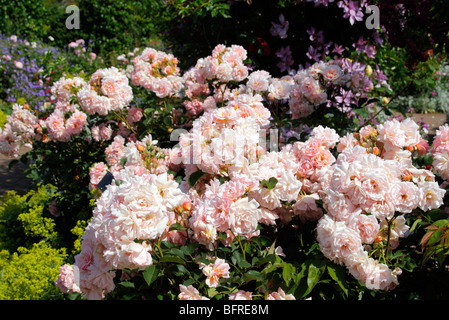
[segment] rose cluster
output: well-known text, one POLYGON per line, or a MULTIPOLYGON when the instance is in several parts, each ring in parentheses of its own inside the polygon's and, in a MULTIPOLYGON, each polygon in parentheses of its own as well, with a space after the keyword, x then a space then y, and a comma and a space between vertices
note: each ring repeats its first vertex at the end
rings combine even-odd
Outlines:
MULTIPOLYGON (((65 265, 56 283, 65 292, 78 291, 89 299, 100 299, 114 289, 114 278, 116 270, 143 270, 153 265, 160 241, 167 241, 180 246, 194 242, 207 252, 232 245, 236 239, 257 237, 266 226, 286 225, 292 221, 316 223, 316 239, 323 255, 335 263, 346 266, 353 276, 371 289, 391 289, 398 281, 399 269, 391 270, 384 257, 376 253, 396 249, 400 238, 407 236, 408 227, 404 215, 419 210, 424 212, 441 206, 445 190, 439 186, 432 171, 414 166, 414 156, 426 154, 431 149, 421 135, 417 124, 409 118, 403 121, 391 120, 375 126, 364 126, 359 131, 341 136, 334 129, 319 125, 311 129, 307 136, 299 141, 284 144, 273 137, 271 102, 278 100, 296 107, 306 103, 314 107, 329 101, 328 86, 333 85, 342 87, 363 86, 357 74, 344 72, 344 66, 334 61, 318 63, 292 77, 275 78, 263 70, 249 72, 244 63, 246 52, 242 47, 218 45, 210 56, 202 59, 182 77, 185 90, 184 105, 192 117, 190 129, 181 131, 176 147, 161 149, 150 135, 138 141, 137 136, 119 130, 113 135, 104 122, 94 135, 101 140, 112 140, 105 150, 105 161, 91 166, 89 187, 96 196, 96 206, 83 238, 81 252, 76 256, 73 268, 79 270, 79 281, 73 281, 73 273, 65 265), (113 176, 111 184, 98 189, 107 172, 113 176), (199 100, 198 108, 191 109, 187 104, 199 100)), ((141 110, 129 106, 132 94, 126 77, 115 68, 97 70, 87 82, 81 79, 63 79, 54 86, 53 94, 57 99, 54 113, 66 113, 60 122, 67 128, 69 119, 82 113, 89 116, 125 111, 127 125, 138 122, 142 115, 141 110), (72 103, 73 96, 77 98, 79 105, 72 103)), ((174 58, 148 49, 133 62, 147 64, 139 79, 165 79, 179 76, 174 58)), ((216 287, 221 279, 229 276, 233 268, 221 257, 214 256, 210 265, 198 262, 208 287, 216 287)), ((445 148, 447 128, 442 127, 434 146, 434 155, 445 148)), ((26 124, 33 122, 29 113, 18 109, 16 118, 26 124)), ((8 125, 10 129, 27 136, 28 126, 8 125)), ((293 118, 309 115, 312 109, 298 109, 292 113, 293 118)), ((193 288, 180 286, 181 294, 199 297, 193 288)), ((291 298, 280 290, 269 296, 273 298, 291 298)), ((178 85, 167 97, 181 93, 178 85)), ((54 137, 60 131, 48 129, 54 137)), ((55 115, 54 126, 59 124, 55 115)))
POLYGON ((88 139, 93 139, 97 141, 106 141, 111 139, 114 133, 111 124, 117 128, 116 134, 125 136, 129 134, 129 128, 142 118, 141 109, 129 105, 134 97, 127 77, 115 67, 96 70, 87 82, 79 76, 71 77, 63 77, 54 82, 51 88, 51 100, 43 105, 43 111, 34 110, 25 105, 14 104, 12 113, 8 116, 6 125, 0 132, 0 152, 12 158, 17 157, 20 147, 24 146, 30 149, 33 145, 33 141, 41 141, 46 143, 51 141, 68 142, 74 137, 78 136, 83 132, 89 135, 88 139), (95 116, 106 116, 113 112, 126 112, 126 122, 119 118, 111 120, 95 116))
POLYGON ((449 125, 446 124, 441 126, 437 129, 435 139, 434 137, 432 148, 433 162, 433 166, 436 171, 443 180, 449 181, 449 125))
POLYGON ((178 60, 171 54, 156 50, 152 48, 145 48, 141 54, 133 58, 133 71, 131 75, 132 85, 141 86, 154 93, 161 98, 177 95, 183 86, 182 79, 179 74, 178 60))
POLYGON ((372 257, 368 248, 374 249, 382 241, 386 242, 387 250, 397 248, 400 237, 406 237, 409 227, 404 216, 419 208, 424 212, 442 206, 445 191, 435 180, 435 176, 430 170, 416 168, 412 162, 412 152, 425 153, 428 149, 423 143, 416 123, 409 118, 401 122, 397 120, 388 121, 375 127, 365 125, 357 134, 348 134, 340 139, 338 147, 339 154, 335 164, 331 166, 322 181, 322 188, 319 192, 326 214, 319 220, 317 228, 317 239, 324 255, 332 261, 346 266, 352 275, 370 289, 386 289, 397 284, 397 276, 401 270, 389 270, 388 266, 372 257))

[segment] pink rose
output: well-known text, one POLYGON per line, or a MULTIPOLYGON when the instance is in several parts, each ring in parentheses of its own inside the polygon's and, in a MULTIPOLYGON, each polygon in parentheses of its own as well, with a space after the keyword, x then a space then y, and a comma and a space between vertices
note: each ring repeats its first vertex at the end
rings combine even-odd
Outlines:
POLYGON ((283 289, 279 287, 277 292, 273 292, 268 295, 267 300, 296 300, 296 298, 291 294, 286 294, 283 289))
POLYGON ((181 285, 179 285, 180 291, 178 298, 181 300, 209 300, 209 298, 201 296, 199 293, 199 291, 191 285, 187 286, 181 285))
POLYGON ((14 64, 16 68, 21 69, 23 68, 23 63, 19 61, 14 61, 14 64))
POLYGON ((55 284, 61 291, 65 293, 80 292, 80 288, 76 282, 80 280, 75 278, 75 272, 73 267, 67 264, 65 264, 59 268, 59 275, 55 282, 55 284))
POLYGON ((238 292, 234 292, 229 295, 229 300, 252 300, 252 293, 247 291, 241 290, 236 291, 238 292))
POLYGON ((228 263, 226 263, 223 259, 217 258, 215 262, 203 267, 202 268, 203 274, 207 276, 206 280, 206 284, 210 287, 217 287, 219 283, 219 279, 222 278, 229 278, 230 275, 229 272, 230 267, 228 263))
POLYGON ((362 242, 368 244, 373 243, 380 230, 380 226, 378 220, 374 215, 357 214, 348 221, 349 228, 350 227, 359 233, 362 242))

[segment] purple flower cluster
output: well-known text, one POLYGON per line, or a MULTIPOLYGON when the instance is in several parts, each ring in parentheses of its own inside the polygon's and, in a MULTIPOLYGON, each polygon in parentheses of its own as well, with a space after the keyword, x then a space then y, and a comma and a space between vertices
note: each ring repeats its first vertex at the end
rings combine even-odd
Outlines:
POLYGON ((51 94, 48 88, 48 81, 44 78, 44 72, 45 60, 54 61, 60 54, 59 49, 45 45, 40 42, 30 42, 25 39, 21 39, 14 35, 9 37, 0 34, 0 80, 2 84, 0 88, 0 98, 11 104, 15 103, 22 98, 27 104, 36 109, 40 108, 44 103, 48 101, 51 94))
MULTIPOLYGON (((346 0, 342 0, 337 2, 337 6, 343 9, 344 15, 343 13, 343 18, 347 18, 352 26, 357 21, 362 21, 364 16, 364 12, 366 8, 369 4, 369 1, 363 0, 361 2, 357 1, 346 0)), ((328 7, 329 3, 333 3, 335 0, 307 0, 307 2, 313 2, 315 6, 323 6, 328 7)))

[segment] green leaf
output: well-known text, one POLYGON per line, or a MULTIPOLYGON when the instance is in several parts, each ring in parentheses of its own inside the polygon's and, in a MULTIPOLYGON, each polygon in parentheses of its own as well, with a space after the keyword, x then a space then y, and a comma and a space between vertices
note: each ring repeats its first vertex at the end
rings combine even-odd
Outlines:
POLYGON ((344 292, 347 297, 348 295, 348 288, 346 287, 347 283, 345 278, 346 272, 342 267, 334 264, 327 264, 327 270, 332 279, 337 282, 337 283, 343 291, 344 292))
POLYGON ((153 264, 145 269, 143 273, 143 276, 145 280, 149 287, 155 280, 156 280, 159 274, 160 270, 160 268, 156 265, 153 264))
POLYGON ((413 223, 412 227, 411 227, 409 232, 412 233, 414 232, 418 225, 419 224, 422 222, 422 219, 418 219, 413 223))
POLYGON ((292 264, 288 263, 284 263, 282 276, 287 286, 288 286, 291 280, 295 277, 296 273, 296 269, 292 264))
POLYGON ((250 270, 243 275, 243 280, 246 282, 254 280, 257 281, 263 281, 264 279, 264 275, 259 272, 255 270, 250 270))
POLYGON ((309 271, 307 275, 307 286, 309 287, 309 291, 312 291, 313 287, 317 284, 323 274, 325 268, 317 266, 313 264, 312 263, 309 267, 309 271))
POLYGON ((177 256, 173 256, 165 255, 159 259, 159 262, 164 262, 173 263, 183 264, 187 263, 181 258, 177 256))
POLYGON ((269 189, 273 189, 276 185, 278 181, 275 177, 271 177, 268 181, 266 180, 265 179, 260 182, 262 186, 269 189))
POLYGON ((367 109, 361 108, 359 109, 353 109, 354 112, 360 116, 364 118, 367 118, 369 115, 369 113, 367 109))
POLYGON ((123 281, 119 283, 122 286, 129 288, 135 288, 135 286, 133 282, 129 281, 123 281))
POLYGON ((202 176, 206 174, 200 170, 194 172, 189 176, 188 181, 190 187, 196 186, 195 185, 202 176))
POLYGON ((310 260, 302 265, 302 271, 298 274, 297 278, 297 282, 304 277, 307 272, 307 277, 306 281, 300 284, 295 292, 295 296, 298 296, 302 298, 306 296, 310 293, 321 278, 326 269, 326 265, 323 261, 317 260, 310 260))
POLYGON ((178 223, 173 223, 175 224, 170 225, 169 231, 184 230, 186 229, 182 224, 178 223))
POLYGON ((254 257, 252 262, 254 266, 260 266, 264 264, 270 263, 274 263, 276 260, 276 255, 274 254, 270 254, 265 257, 254 257))
POLYGON ((243 255, 241 252, 237 251, 236 251, 231 258, 231 261, 235 264, 236 264, 241 268, 247 268, 251 267, 251 264, 245 260, 243 255))

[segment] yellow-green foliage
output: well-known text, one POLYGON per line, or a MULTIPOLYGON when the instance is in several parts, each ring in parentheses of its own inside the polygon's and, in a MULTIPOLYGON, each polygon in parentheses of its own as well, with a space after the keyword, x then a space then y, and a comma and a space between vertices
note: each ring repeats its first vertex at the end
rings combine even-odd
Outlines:
POLYGON ((56 238, 55 225, 53 218, 48 214, 48 206, 55 191, 52 187, 40 185, 36 190, 32 190, 23 196, 17 195, 15 191, 10 191, 0 198, 0 249, 5 249, 14 251, 19 246, 29 247, 31 243, 39 241, 44 239, 49 240, 53 240, 56 238))
POLYGON ((21 214, 17 217, 18 221, 22 222, 23 229, 26 235, 32 237, 39 237, 48 238, 52 236, 56 236, 56 232, 53 231, 55 226, 54 220, 50 218, 42 217, 43 207, 39 206, 28 209, 29 211, 21 214))
POLYGON ((47 243, 42 241, 33 245, 31 250, 20 246, 16 252, 10 254, 8 250, 4 250, 0 251, 0 300, 49 300, 62 299, 63 295, 59 289, 55 286, 54 282, 58 276, 59 272, 59 267, 64 264, 67 257, 66 249, 54 249, 47 243))
POLYGON ((81 251, 81 238, 85 231, 85 229, 89 221, 82 220, 78 220, 76 225, 71 231, 77 238, 74 242, 74 247, 72 251, 72 254, 76 254, 81 251))
POLYGON ((1 110, 0 111, 0 128, 4 128, 4 124, 5 125, 7 121, 7 117, 5 113, 1 110))

